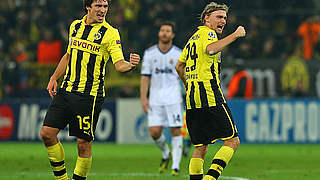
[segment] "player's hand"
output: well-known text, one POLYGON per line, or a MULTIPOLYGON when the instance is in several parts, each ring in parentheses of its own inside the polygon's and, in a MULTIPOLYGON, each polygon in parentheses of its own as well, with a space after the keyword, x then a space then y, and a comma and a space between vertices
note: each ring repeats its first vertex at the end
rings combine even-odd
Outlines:
POLYGON ((147 111, 149 107, 149 103, 147 98, 144 98, 140 101, 142 101, 142 107, 144 112, 147 113, 147 111))
POLYGON ((138 65, 140 61, 140 55, 132 53, 130 53, 130 64, 134 66, 138 65))
POLYGON ((51 98, 52 98, 56 95, 57 91, 57 81, 54 79, 50 78, 50 80, 47 87, 47 91, 49 92, 51 98))
POLYGON ((235 31, 236 37, 244 37, 246 34, 246 32, 243 26, 238 26, 237 30, 235 31))

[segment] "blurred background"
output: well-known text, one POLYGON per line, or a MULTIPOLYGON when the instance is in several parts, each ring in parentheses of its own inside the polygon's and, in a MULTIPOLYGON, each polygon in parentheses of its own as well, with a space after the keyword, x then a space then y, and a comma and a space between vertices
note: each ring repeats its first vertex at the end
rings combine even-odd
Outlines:
MULTIPOLYGON (((227 4, 230 8, 227 25, 220 39, 234 31, 239 25, 243 25, 247 31, 247 38, 240 39, 223 51, 223 65, 222 86, 227 94, 227 86, 232 74, 231 68, 235 59, 242 59, 245 67, 250 73, 253 79, 254 93, 254 98, 269 97, 293 97, 297 96, 316 97, 320 96, 320 73, 319 69, 320 51, 319 35, 320 31, 320 1, 314 0, 284 0, 280 1, 274 0, 264 0, 249 2, 242 0, 233 1, 229 0, 219 0, 215 2, 227 4)), ((83 18, 84 12, 81 0, 0 0, 0 99, 13 98, 19 98, 48 97, 45 89, 49 78, 66 49, 68 41, 68 27, 73 20, 83 18)), ((132 52, 136 52, 142 56, 145 49, 156 43, 157 39, 158 26, 161 21, 170 20, 177 24, 176 35, 173 43, 182 49, 188 39, 200 23, 199 17, 208 0, 195 1, 191 0, 113 0, 107 15, 107 21, 113 26, 119 29, 123 46, 123 50, 126 57, 132 52)), ((128 73, 117 73, 109 62, 106 81, 107 93, 108 98, 125 97, 139 97, 139 88, 140 68, 128 73)))
MULTIPOLYGON (((246 38, 240 38, 222 51, 222 63, 221 87, 229 99, 228 103, 235 119, 242 144, 231 165, 230 170, 226 170, 222 179, 237 179, 228 176, 243 176, 242 180, 257 179, 313 180, 319 178, 320 104, 320 0, 258 0, 254 1, 242 0, 215 0, 230 7, 227 23, 223 33, 219 38, 223 38, 235 30, 240 25, 244 26, 247 32, 246 38), (252 96, 246 98, 243 93, 237 93, 230 86, 232 80, 240 70, 244 70, 252 81, 252 96), (230 95, 231 89, 235 96, 230 95)), ((45 89, 51 75, 54 71, 61 57, 66 51, 68 40, 68 29, 72 20, 83 18, 84 10, 81 0, 0 0, 0 158, 0 164, 7 164, 0 167, 0 179, 52 179, 44 149, 40 143, 41 139, 39 134, 46 111, 51 100, 45 89)), ((128 179, 147 179, 151 176, 155 179, 164 179, 154 172, 160 156, 149 135, 146 116, 142 111, 139 94, 141 64, 135 69, 126 73, 117 73, 109 60, 107 66, 105 83, 107 97, 102 109, 95 134, 95 141, 104 143, 97 143, 94 150, 96 159, 90 179, 128 179)), ((160 22, 170 20, 176 23, 176 35, 173 43, 181 49, 200 24, 199 17, 208 0, 112 0, 107 16, 107 22, 120 31, 123 50, 126 60, 131 52, 143 55, 145 49, 158 42, 158 30, 160 22)), ((59 138, 66 146, 68 166, 73 166, 71 154, 75 155, 75 144, 64 142, 69 141, 74 142, 76 138, 68 136, 68 128, 60 132, 59 138)), ((181 166, 182 176, 176 179, 186 179, 188 172, 188 158, 184 158, 181 166)), ((172 178, 164 174, 167 180, 172 178)))

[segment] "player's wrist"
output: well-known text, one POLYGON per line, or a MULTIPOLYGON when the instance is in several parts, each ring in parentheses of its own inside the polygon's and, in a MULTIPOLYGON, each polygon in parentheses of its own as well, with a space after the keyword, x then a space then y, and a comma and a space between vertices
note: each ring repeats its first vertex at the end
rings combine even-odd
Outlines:
POLYGON ((130 68, 131 70, 135 68, 137 66, 135 65, 131 62, 129 62, 130 68))
POLYGON ((57 81, 57 78, 55 76, 51 76, 50 79, 50 81, 57 81))

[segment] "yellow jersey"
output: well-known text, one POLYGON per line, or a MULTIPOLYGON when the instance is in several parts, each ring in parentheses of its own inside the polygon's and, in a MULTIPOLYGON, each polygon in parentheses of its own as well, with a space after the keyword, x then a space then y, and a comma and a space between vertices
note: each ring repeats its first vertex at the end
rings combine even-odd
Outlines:
POLYGON ((96 96, 105 96, 104 83, 104 79, 107 60, 112 59, 113 64, 120 60, 124 59, 121 45, 120 36, 118 30, 114 28, 104 21, 101 23, 96 23, 89 25, 85 23, 87 16, 84 16, 82 20, 76 20, 70 25, 69 34, 69 42, 67 52, 70 56, 70 58, 63 81, 60 88, 61 88, 69 92, 78 92, 89 95, 96 96))
POLYGON ((188 41, 179 59, 181 62, 186 63, 186 74, 187 90, 186 101, 187 109, 191 109, 209 107, 215 106, 226 102, 225 98, 221 89, 220 83, 221 61, 221 52, 211 55, 206 52, 206 47, 210 44, 219 40, 218 39, 216 32, 206 26, 199 26, 198 29, 188 41))

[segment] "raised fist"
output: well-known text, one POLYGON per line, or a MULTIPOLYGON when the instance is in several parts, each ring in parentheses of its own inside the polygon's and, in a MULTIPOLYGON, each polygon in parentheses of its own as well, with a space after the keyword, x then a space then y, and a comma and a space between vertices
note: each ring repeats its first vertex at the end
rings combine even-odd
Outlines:
POLYGON ((238 26, 238 27, 235 32, 236 36, 239 37, 244 37, 246 34, 246 32, 243 26, 238 26))

